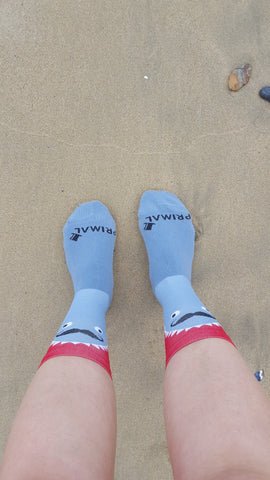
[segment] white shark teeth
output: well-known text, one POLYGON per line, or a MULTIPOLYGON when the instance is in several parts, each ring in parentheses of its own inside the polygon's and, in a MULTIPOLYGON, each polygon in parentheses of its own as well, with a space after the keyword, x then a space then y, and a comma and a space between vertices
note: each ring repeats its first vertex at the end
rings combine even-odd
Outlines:
POLYGON ((169 336, 174 336, 176 334, 180 333, 180 330, 173 330, 175 331, 167 332, 165 333, 169 336))
MULTIPOLYGON (((57 345, 58 344, 66 344, 71 343, 75 345, 78 344, 82 344, 82 342, 77 342, 71 341, 67 342, 63 341, 54 341, 50 344, 53 346, 57 345)), ((86 343, 83 344, 90 346, 90 343, 86 344, 86 343)))
POLYGON ((165 331, 165 337, 171 337, 177 334, 177 335, 183 332, 186 332, 194 328, 200 328, 204 326, 217 326, 221 325, 217 322, 210 322, 212 323, 207 323, 199 325, 195 325, 187 328, 185 329, 170 331, 165 331))
POLYGON ((64 345, 72 343, 72 344, 77 345, 77 344, 84 345, 89 347, 92 346, 98 348, 96 349, 101 349, 107 352, 108 348, 109 347, 95 344, 79 342, 69 341, 70 342, 53 341, 51 344, 51 346, 60 345, 58 344, 64 345))
POLYGON ((93 346, 97 348, 98 349, 105 350, 103 351, 108 351, 108 347, 106 346, 99 345, 95 344, 90 344, 93 346))
POLYGON ((190 327, 186 329, 184 330, 187 331, 193 328, 199 328, 203 326, 209 326, 218 325, 216 326, 220 325, 216 322, 212 322, 210 323, 206 323, 201 325, 197 325, 193 327, 190 327))

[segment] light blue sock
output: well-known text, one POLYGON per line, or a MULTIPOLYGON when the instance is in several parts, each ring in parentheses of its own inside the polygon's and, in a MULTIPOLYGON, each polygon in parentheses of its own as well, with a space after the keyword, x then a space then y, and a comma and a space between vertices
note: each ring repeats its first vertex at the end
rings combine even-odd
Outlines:
POLYGON ((164 191, 148 191, 143 194, 141 199, 138 213, 139 219, 139 225, 147 250, 149 261, 149 270, 153 291, 160 281, 167 277, 177 275, 183 275, 191 281, 191 274, 194 251, 194 245, 195 233, 190 214, 186 208, 175 195, 164 191))
POLYGON ((146 191, 141 198, 138 214, 140 230, 144 240, 149 260, 149 273, 153 291, 163 308, 164 316, 164 326, 166 334, 208 323, 217 323, 196 295, 191 285, 191 275, 194 250, 195 233, 190 214, 181 201, 173 194, 163 191, 146 191))
POLYGON ((103 365, 110 374, 106 333, 105 316, 106 312, 111 302, 113 290, 113 257, 115 238, 115 223, 108 209, 101 203, 96 201, 79 205, 69 218, 63 230, 65 255, 68 268, 73 282, 75 295, 71 306, 64 320, 43 361, 54 356, 65 355, 83 356, 103 365))
POLYGON ((72 278, 75 293, 82 289, 97 289, 106 293, 111 301, 113 289, 113 271, 112 267, 115 238, 115 223, 107 207, 97 200, 79 205, 68 219, 63 229, 64 245, 67 265, 72 278))

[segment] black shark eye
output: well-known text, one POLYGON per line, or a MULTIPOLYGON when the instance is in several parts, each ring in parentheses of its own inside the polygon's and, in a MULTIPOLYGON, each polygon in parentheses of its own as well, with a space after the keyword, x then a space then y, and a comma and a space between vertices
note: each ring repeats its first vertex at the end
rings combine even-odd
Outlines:
POLYGON ((100 334, 103 334, 103 330, 99 327, 97 326, 95 327, 94 327, 96 331, 100 334))
POLYGON ((180 314, 180 311, 178 310, 176 311, 171 314, 171 318, 173 319, 178 315, 180 314))
POLYGON ((68 322, 64 324, 62 328, 64 329, 70 326, 71 324, 72 326, 72 322, 68 322))

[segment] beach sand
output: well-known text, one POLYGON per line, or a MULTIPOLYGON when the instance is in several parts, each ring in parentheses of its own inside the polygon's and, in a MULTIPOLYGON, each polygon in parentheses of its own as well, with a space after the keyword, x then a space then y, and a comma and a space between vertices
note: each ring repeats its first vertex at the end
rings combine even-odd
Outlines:
POLYGON ((263 368, 266 374, 261 387, 270 395, 270 348, 269 312, 270 232, 269 179, 270 104, 258 97, 259 88, 270 84, 270 32, 269 27, 270 5, 268 0, 250 1, 128 1, 112 0, 95 2, 63 0, 53 2, 10 0, 1 3, 1 131, 2 158, 1 167, 2 276, 1 363, 1 422, 0 451, 2 455, 12 422, 25 391, 65 316, 73 297, 73 289, 62 246, 62 229, 69 215, 82 202, 98 200, 108 206, 118 225, 114 262, 114 297, 106 319, 111 364, 118 405, 118 440, 115 479, 172 479, 163 418, 163 384, 165 360, 162 310, 151 291, 146 251, 138 228, 137 213, 140 197, 148 189, 169 191, 177 195, 190 211, 200 235, 196 243, 192 281, 196 293, 234 341, 253 373, 263 368), (251 63, 253 70, 249 83, 238 92, 230 92, 227 85, 230 72, 244 63, 251 63))

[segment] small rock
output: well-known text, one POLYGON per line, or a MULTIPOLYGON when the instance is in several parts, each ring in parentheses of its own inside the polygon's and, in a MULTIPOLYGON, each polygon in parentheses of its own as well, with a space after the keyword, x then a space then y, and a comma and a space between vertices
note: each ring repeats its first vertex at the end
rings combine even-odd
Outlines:
POLYGON ((258 381, 262 381, 264 377, 264 370, 260 370, 254 374, 256 378, 258 381))
POLYGON ((233 91, 239 91, 243 86, 247 84, 250 78, 252 70, 252 66, 250 64, 246 64, 242 66, 233 70, 229 77, 229 89, 233 91))
POLYGON ((267 87, 263 87, 260 91, 259 94, 261 97, 262 98, 270 102, 270 86, 265 86, 267 87))

